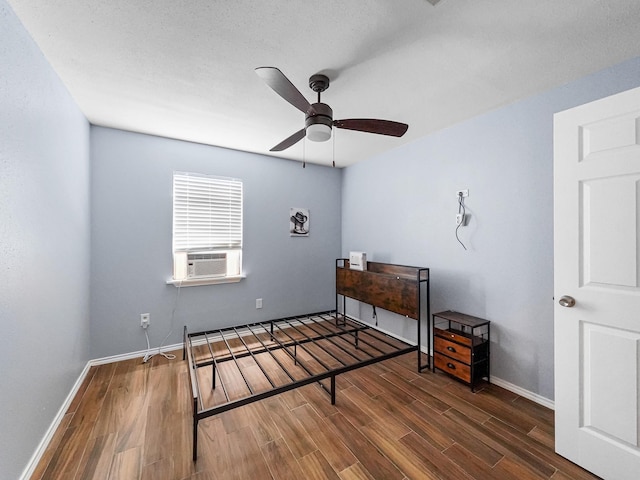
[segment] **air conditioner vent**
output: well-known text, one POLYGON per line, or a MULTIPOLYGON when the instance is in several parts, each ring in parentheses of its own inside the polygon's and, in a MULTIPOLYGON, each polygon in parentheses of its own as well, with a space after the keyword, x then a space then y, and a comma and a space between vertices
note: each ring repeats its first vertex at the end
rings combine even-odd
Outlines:
POLYGON ((225 276, 227 273, 227 253, 194 253, 188 254, 187 265, 187 278, 225 276))

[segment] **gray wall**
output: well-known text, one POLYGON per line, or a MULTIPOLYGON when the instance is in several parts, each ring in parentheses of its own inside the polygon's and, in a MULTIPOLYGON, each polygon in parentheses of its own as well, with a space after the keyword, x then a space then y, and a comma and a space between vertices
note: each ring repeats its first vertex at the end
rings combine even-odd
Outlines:
POLYGON ((5 1, 0 0, 0 269, 4 281, 0 293, 0 350, 2 357, 2 379, 0 404, 0 478, 18 478, 37 447, 89 358, 89 125, 50 66, 5 1))
MULTIPOLYGON (((552 286, 552 113, 640 85, 640 58, 468 121, 342 171, 244 153, 97 127, 91 129, 60 81, 6 3, 0 0, 0 263, 6 282, 0 293, 1 351, 4 357, 0 403, 0 473, 3 478, 18 478, 88 359, 142 350, 147 344, 139 324, 139 313, 151 312, 151 345, 179 343, 182 324, 197 328, 245 322, 333 308, 334 259, 355 249, 367 251, 372 260, 432 267, 432 310, 453 308, 493 320, 493 374, 547 398, 553 398, 552 286), (245 189, 244 279, 239 284, 178 288, 165 284, 171 273, 171 171, 184 170, 243 178, 245 189), (470 188, 467 204, 473 220, 460 234, 470 250, 464 252, 454 238, 455 190, 470 188), (311 211, 311 237, 291 238, 288 234, 289 207, 308 207, 311 211), (264 298, 264 309, 255 310, 255 298, 264 298)), ((411 338, 415 324, 381 312, 381 326, 411 338)), ((364 319, 371 313, 367 306, 352 304, 351 308, 364 319)))
POLYGON ((140 327, 139 315, 148 311, 151 315, 151 324, 148 331, 152 346, 158 346, 167 335, 166 345, 181 342, 182 328, 186 323, 191 330, 244 323, 330 309, 334 306, 335 259, 340 255, 341 170, 293 162, 259 155, 98 127, 91 127, 91 233, 91 357, 96 358, 146 349, 145 334, 140 327), (166 284, 172 273, 172 174, 174 170, 234 177, 244 180, 244 234, 243 267, 247 276, 240 283, 176 288, 166 284), (289 207, 305 207, 310 209, 311 236, 304 238, 289 237, 289 207), (257 298, 263 298, 263 309, 257 310, 254 303, 257 298))
MULTIPOLYGON (((342 246, 344 256, 351 250, 365 250, 371 260, 431 267, 432 311, 452 309, 492 320, 492 372, 495 376, 549 399, 553 399, 553 248, 552 133, 553 113, 640 85, 640 58, 467 121, 346 169, 343 178, 342 246), (472 220, 458 232, 469 250, 464 251, 454 236, 457 209, 456 192, 459 188, 471 190, 466 202, 472 220)), ((411 338, 415 327, 401 317, 379 315, 382 327, 411 338)), ((367 320, 371 313, 366 305, 352 304, 351 312, 367 320)))

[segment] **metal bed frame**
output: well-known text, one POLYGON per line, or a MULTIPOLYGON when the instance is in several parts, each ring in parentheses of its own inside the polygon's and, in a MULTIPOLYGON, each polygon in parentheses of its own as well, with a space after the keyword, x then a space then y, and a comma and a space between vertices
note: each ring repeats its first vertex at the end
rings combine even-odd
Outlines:
POLYGON ((421 365, 421 289, 426 285, 426 322, 429 330, 429 269, 385 264, 372 264, 370 272, 350 272, 346 259, 338 259, 336 265, 336 310, 321 312, 192 333, 184 326, 183 360, 187 359, 193 403, 193 461, 197 461, 198 425, 200 420, 316 382, 330 395, 332 406, 336 400, 335 379, 337 375, 415 351, 418 355, 418 373, 430 365, 421 365), (350 297, 418 320, 418 344, 410 344, 346 315, 344 297, 350 297), (211 392, 203 392, 201 384, 211 382, 211 392), (338 297, 342 297, 342 313, 339 309, 338 297), (210 376, 202 373, 210 365, 210 376), (321 381, 330 379, 329 388, 321 381))
POLYGON ((199 420, 316 382, 331 395, 331 404, 335 404, 335 377, 340 374, 414 351, 418 348, 381 332, 354 319, 332 311, 326 311, 307 315, 290 317, 238 326, 191 333, 184 327, 183 358, 188 362, 193 400, 193 461, 197 460, 198 425, 199 420), (219 383, 225 399, 222 403, 212 406, 206 406, 202 394, 198 369, 212 366, 211 381, 214 390, 219 383), (245 388, 245 395, 234 398, 219 371, 226 362, 231 362, 245 388), (261 389, 244 373, 249 365, 257 366, 271 388, 261 389), (271 369, 276 364, 288 380, 283 382, 271 369), (329 389, 319 381, 330 379, 329 389), (286 358, 276 353, 280 351, 286 353, 286 358), (202 350, 209 352, 203 359, 202 350))

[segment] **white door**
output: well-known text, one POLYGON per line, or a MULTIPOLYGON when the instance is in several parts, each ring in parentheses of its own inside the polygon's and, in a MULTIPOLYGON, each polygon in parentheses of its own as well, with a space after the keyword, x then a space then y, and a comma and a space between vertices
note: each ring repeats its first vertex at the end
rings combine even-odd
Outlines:
POLYGON ((556 452, 603 478, 614 480, 640 480, 640 149, 640 88, 556 114, 554 121, 554 177, 555 379, 556 452))

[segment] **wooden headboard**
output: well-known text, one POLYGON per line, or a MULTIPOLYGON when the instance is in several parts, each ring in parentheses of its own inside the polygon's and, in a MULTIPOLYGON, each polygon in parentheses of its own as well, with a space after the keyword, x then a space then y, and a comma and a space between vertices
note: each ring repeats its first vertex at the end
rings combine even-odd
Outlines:
POLYGON ((374 262, 368 262, 366 271, 353 270, 349 268, 349 261, 345 259, 338 259, 336 263, 336 293, 417 320, 420 318, 420 283, 429 280, 429 268, 423 268, 374 262))

